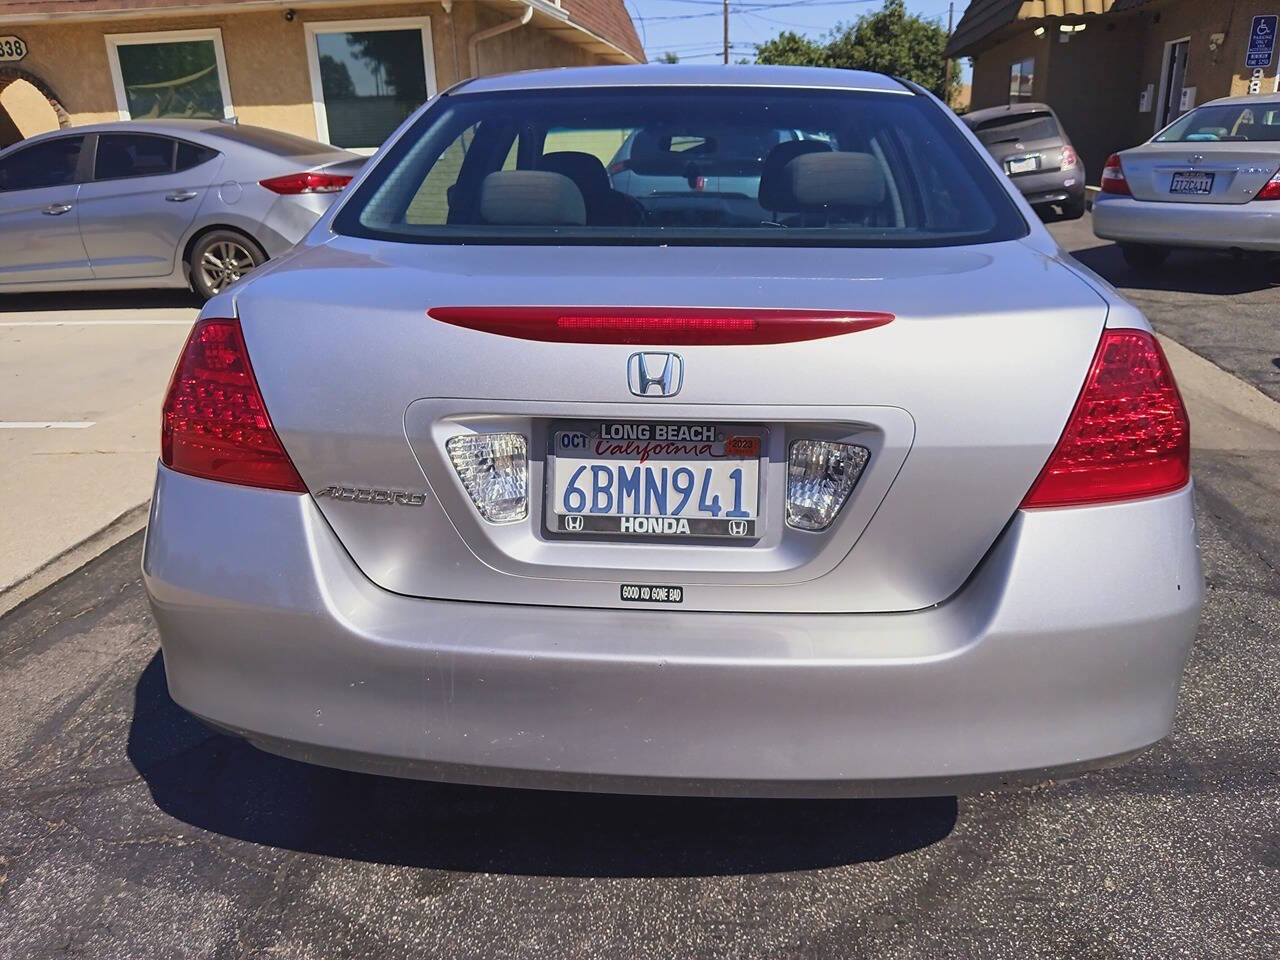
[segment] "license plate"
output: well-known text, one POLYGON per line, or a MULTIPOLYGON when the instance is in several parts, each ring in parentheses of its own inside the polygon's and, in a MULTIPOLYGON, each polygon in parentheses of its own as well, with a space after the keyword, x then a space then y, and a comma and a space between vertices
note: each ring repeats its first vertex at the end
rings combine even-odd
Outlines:
POLYGON ((761 469, 767 431, 759 427, 702 422, 604 422, 559 425, 552 432, 552 449, 547 461, 548 529, 567 534, 681 538, 716 537, 747 539, 757 538, 761 469))
POLYGON ((1006 167, 1009 174, 1015 174, 1035 171, 1040 168, 1040 158, 1037 154, 1032 156, 1020 157, 1011 159, 1006 162, 1006 167))
POLYGON ((1170 188, 1170 192, 1176 194, 1207 194, 1211 193, 1214 181, 1214 173, 1196 172, 1178 172, 1173 174, 1170 188))

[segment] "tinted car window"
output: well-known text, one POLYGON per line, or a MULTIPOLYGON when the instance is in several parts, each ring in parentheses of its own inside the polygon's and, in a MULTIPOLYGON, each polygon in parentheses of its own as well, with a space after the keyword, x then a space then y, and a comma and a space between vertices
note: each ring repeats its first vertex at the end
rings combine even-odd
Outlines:
POLYGON ((1235 141, 1280 141, 1280 102, 1207 106, 1198 108, 1183 116, 1154 138, 1158 142, 1235 141))
POLYGON ((161 136, 137 134, 99 134, 94 167, 94 178, 100 180, 169 174, 172 170, 176 143, 173 139, 161 136))
POLYGON ((1001 185, 945 113, 925 96, 764 88, 659 88, 643 87, 463 94, 438 99, 392 147, 339 212, 334 228, 349 235, 424 242, 739 243, 910 246, 986 242, 1023 236, 1028 228, 1001 185), (503 170, 517 139, 539 145, 551 130, 556 134, 553 153, 519 150, 517 170, 503 170), (670 177, 660 193, 635 186, 636 174, 670 177), (626 137, 625 163, 603 164, 608 148, 626 137), (717 177, 734 177, 732 191, 717 192, 707 185, 717 177), (583 130, 574 151, 559 151, 567 132, 583 130))
POLYGON ((1061 134, 1055 118, 1051 113, 1043 111, 1013 114, 979 122, 973 127, 975 134, 981 142, 988 146, 1005 142, 1041 140, 1059 138, 1061 134))
POLYGON ((218 155, 217 151, 211 148, 179 140, 177 149, 175 170, 180 172, 195 167, 212 159, 218 155))
POLYGON ((334 147, 301 137, 279 131, 254 126, 232 125, 220 125, 203 130, 203 134, 261 149, 280 157, 291 157, 306 156, 336 151, 334 147))
POLYGON ((83 135, 40 142, 17 152, 0 161, 0 190, 16 190, 55 186, 73 183, 84 141, 83 135))

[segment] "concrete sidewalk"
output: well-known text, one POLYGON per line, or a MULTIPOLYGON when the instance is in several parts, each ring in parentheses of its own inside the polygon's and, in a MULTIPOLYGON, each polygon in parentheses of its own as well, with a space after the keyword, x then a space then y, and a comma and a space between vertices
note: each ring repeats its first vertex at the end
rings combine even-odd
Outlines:
POLYGON ((190 294, 136 292, 129 294, 19 296, 0 299, 0 488, 6 493, 6 508, 0 512, 0 611, 7 609, 143 525, 158 455, 160 403, 172 369, 198 308, 190 294), (114 535, 85 544, 115 523, 114 535))

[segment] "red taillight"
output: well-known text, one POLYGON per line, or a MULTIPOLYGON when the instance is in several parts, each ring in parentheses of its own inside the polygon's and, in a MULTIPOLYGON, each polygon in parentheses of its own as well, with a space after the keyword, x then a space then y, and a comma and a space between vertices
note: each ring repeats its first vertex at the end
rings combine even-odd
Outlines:
POLYGON ((1277 172, 1261 189, 1253 198, 1255 200, 1275 200, 1280 199, 1280 172, 1277 172))
POLYGON ((339 192, 353 180, 351 176, 311 172, 304 172, 275 177, 259 181, 260 185, 278 194, 290 195, 339 192))
POLYGON ((1059 162, 1060 169, 1068 169, 1077 165, 1077 155, 1073 148, 1069 145, 1061 147, 1059 162))
POLYGON ((1107 160, 1101 175, 1100 188, 1103 193, 1123 195, 1131 195, 1131 191, 1124 174, 1119 154, 1112 154, 1107 160))
POLYGON ((879 327, 895 319, 890 313, 753 308, 540 307, 514 306, 510 307, 432 307, 426 313, 435 320, 478 331, 531 340, 557 342, 668 345, 744 345, 795 342, 829 337, 879 327))
POLYGON ((1146 331, 1119 329, 1105 331, 1076 405, 1054 452, 1024 500, 1022 508, 1068 506, 1126 500, 1173 492, 1188 483, 1190 466, 1189 420, 1166 359, 1155 337, 1146 331))
POLYGON ((239 323, 236 319, 203 319, 192 330, 176 368, 163 404, 161 460, 170 469, 202 478, 301 493, 307 490, 274 430, 254 376, 239 323))
POLYGON ((608 166, 607 170, 610 175, 617 175, 629 169, 629 161, 625 160, 620 160, 612 163, 608 166))

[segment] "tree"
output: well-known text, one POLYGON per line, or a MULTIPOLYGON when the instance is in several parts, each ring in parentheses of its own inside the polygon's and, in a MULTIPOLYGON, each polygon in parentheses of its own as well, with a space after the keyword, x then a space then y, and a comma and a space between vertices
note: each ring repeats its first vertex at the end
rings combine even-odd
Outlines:
POLYGON ((356 95, 354 83, 347 65, 328 54, 322 54, 319 58, 323 95, 327 101, 354 98, 356 95))
MULTIPOLYGON (((940 22, 907 14, 903 0, 886 0, 879 11, 861 16, 852 24, 838 24, 817 42, 788 30, 772 40, 757 46, 757 63, 803 65, 876 71, 914 81, 946 100, 944 50, 947 40, 947 32, 940 22)), ((952 87, 958 86, 960 70, 953 68, 952 87)))
POLYGON ((659 58, 657 62, 668 64, 677 64, 680 62, 679 55, 671 51, 667 51, 659 58))

